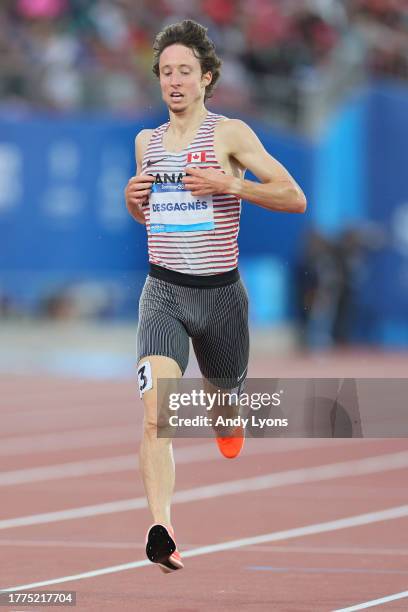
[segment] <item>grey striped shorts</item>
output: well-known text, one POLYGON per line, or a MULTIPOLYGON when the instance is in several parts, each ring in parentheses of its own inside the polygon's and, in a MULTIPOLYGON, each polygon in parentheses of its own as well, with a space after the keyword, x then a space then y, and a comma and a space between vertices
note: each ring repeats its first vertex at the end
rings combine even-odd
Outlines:
POLYGON ((217 287, 197 287, 183 286, 148 275, 141 295, 139 305, 139 318, 137 336, 137 363, 144 357, 152 355, 164 355, 173 359, 178 363, 183 375, 187 367, 189 356, 189 338, 191 338, 193 347, 202 375, 219 387, 232 389, 240 386, 245 379, 247 370, 249 353, 248 298, 246 290, 240 278, 229 285, 217 287))

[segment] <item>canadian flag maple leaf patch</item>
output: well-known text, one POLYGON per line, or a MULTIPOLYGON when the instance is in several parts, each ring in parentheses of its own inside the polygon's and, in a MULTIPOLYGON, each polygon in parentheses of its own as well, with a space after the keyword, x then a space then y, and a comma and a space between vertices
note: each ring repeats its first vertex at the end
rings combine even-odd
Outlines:
POLYGON ((206 160, 206 152, 204 151, 199 151, 192 153, 188 153, 187 159, 187 163, 196 163, 205 162, 206 160))

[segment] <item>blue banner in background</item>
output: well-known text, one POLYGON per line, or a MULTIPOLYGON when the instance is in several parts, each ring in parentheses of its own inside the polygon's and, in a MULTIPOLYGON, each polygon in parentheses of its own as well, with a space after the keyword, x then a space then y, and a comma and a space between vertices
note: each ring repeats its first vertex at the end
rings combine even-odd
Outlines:
POLYGON ((367 162, 367 129, 369 118, 367 113, 370 97, 368 90, 357 92, 339 109, 335 111, 319 137, 315 151, 313 204, 311 212, 315 225, 326 234, 335 235, 344 228, 357 225, 367 218, 367 184, 369 176, 369 170, 367 162))
MULTIPOLYGON (((155 127, 168 119, 165 114, 135 120, 106 117, 81 117, 71 118, 36 116, 19 121, 0 117, 0 298, 7 296, 24 310, 38 311, 38 304, 45 301, 54 308, 57 295, 82 296, 84 304, 93 303, 99 316, 134 316, 147 268, 147 249, 145 228, 134 222, 127 213, 123 192, 129 178, 135 173, 134 136, 143 127, 155 127)), ((312 226, 331 238, 350 226, 360 229, 374 221, 384 232, 383 247, 368 254, 358 273, 358 282, 354 289, 359 311, 358 326, 362 340, 397 346, 408 346, 408 190, 406 144, 408 140, 407 88, 380 83, 355 94, 334 114, 316 142, 274 130, 246 118, 270 153, 285 165, 306 193, 309 208, 306 216, 271 212, 244 201, 239 241, 241 270, 250 294, 252 324, 271 324, 293 319, 296 311, 295 267, 303 258, 304 236, 312 226)))
MULTIPOLYGON (((35 117, 20 121, 0 120, 0 292, 8 293, 26 308, 34 309, 39 299, 69 290, 70 286, 89 288, 93 281, 106 282, 108 287, 117 286, 117 292, 128 290, 133 310, 147 265, 147 245, 145 228, 132 220, 126 209, 123 192, 129 178, 135 173, 134 140, 136 133, 144 127, 154 127, 167 120, 164 115, 150 116, 148 125, 144 119, 135 121, 112 118, 60 118, 35 117)), ((266 255, 283 262, 281 266, 262 267, 265 287, 284 286, 289 272, 281 267, 290 267, 296 255, 293 245, 297 243, 306 220, 301 216, 272 213, 244 202, 239 244, 243 263, 247 258, 249 270, 258 257, 266 255)), ((270 133, 265 127, 257 125, 255 129, 270 152, 284 163, 307 191, 311 174, 309 145, 294 137, 270 133)), ((285 317, 285 294, 271 296, 275 312, 285 317)), ((255 308, 255 319, 265 322, 264 309, 255 308)))
POLYGON ((123 197, 123 190, 130 175, 134 173, 133 136, 127 124, 122 125, 115 121, 57 120, 38 119, 16 124, 0 123, 0 166, 3 170, 0 185, 1 268, 6 270, 59 271, 90 271, 130 269, 136 264, 135 225, 128 216, 123 197))
POLYGON ((408 185, 406 144, 408 140, 408 89, 405 85, 398 86, 389 81, 373 83, 362 91, 356 92, 334 113, 316 145, 312 213, 315 226, 326 236, 335 237, 350 228, 359 233, 362 247, 349 260, 354 269, 351 290, 355 313, 354 327, 357 341, 393 346, 408 346, 408 185))
POLYGON ((408 132, 408 94, 407 87, 386 81, 372 86, 370 92, 368 143, 370 177, 367 202, 370 218, 384 228, 385 236, 385 247, 382 257, 378 257, 371 271, 373 282, 367 288, 368 298, 375 313, 378 324, 378 338, 381 343, 398 346, 408 346, 408 156, 407 152, 408 132))

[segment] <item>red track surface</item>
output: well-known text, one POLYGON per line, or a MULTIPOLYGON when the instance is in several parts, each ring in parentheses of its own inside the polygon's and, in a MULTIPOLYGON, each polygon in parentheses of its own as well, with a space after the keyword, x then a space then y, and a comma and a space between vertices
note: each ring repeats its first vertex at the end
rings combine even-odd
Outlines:
MULTIPOLYGON (((3 528, 6 519, 142 497, 143 490, 135 462, 141 430, 142 407, 132 382, 95 382, 10 376, 1 378, 2 416, 0 459, 1 516, 0 521, 1 589, 34 583, 144 559, 144 536, 151 519, 146 508, 26 526, 3 528), (120 466, 104 473, 103 465, 112 466, 112 458, 128 456, 129 465, 120 466), (81 474, 68 476, 65 464, 80 462, 81 474), (101 459, 103 464, 90 473, 90 460, 101 459), (59 464, 61 475, 46 471, 59 464), (34 467, 45 467, 45 472, 26 472, 34 467)), ((78 611, 157 610, 192 612, 208 610, 258 610, 285 612, 330 611, 408 589, 408 516, 374 523, 220 551, 185 559, 185 570, 165 576, 153 565, 41 587, 43 591, 76 590, 78 611)), ((211 496, 173 505, 173 520, 180 552, 207 545, 307 526, 391 508, 407 504, 408 458, 406 467, 384 470, 380 467, 369 474, 341 476, 258 489, 211 496)), ((303 468, 345 462, 408 451, 407 440, 248 440, 243 455, 233 462, 221 458, 213 440, 176 440, 176 450, 190 449, 177 463, 176 491, 303 468)), ((386 610, 408 610, 408 598, 383 605, 386 610)), ((37 609, 14 607, 9 610, 37 609)))

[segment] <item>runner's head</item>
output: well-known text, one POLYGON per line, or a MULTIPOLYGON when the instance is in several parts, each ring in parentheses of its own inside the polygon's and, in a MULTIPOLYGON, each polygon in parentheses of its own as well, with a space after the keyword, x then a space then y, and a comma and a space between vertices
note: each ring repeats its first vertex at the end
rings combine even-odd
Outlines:
POLYGON ((163 100, 172 111, 177 113, 183 110, 192 103, 202 100, 206 101, 211 95, 220 75, 221 60, 216 56, 214 43, 207 37, 207 29, 192 20, 185 20, 180 23, 170 25, 163 29, 156 37, 153 48, 154 54, 153 72, 159 78, 162 91, 163 100), (177 97, 176 92, 182 94, 177 97))

